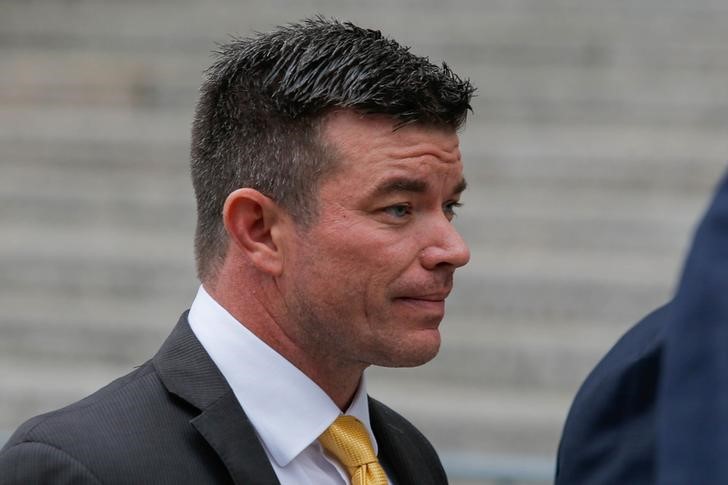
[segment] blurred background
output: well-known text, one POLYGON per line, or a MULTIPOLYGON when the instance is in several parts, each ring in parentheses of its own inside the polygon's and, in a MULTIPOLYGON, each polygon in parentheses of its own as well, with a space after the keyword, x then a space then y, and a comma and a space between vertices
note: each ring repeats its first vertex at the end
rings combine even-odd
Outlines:
POLYGON ((572 397, 588 371, 629 326, 670 296, 690 234, 728 160, 728 4, 718 0, 460 0, 345 1, 339 0, 198 1, 186 0, 0 0, 0 444, 24 419, 78 399, 151 357, 197 290, 192 253, 194 206, 188 171, 188 139, 197 90, 216 43, 319 13, 380 29, 436 62, 444 61, 480 88, 462 142, 469 185, 457 223, 471 245, 473 262, 461 272, 443 324, 444 344, 438 359, 421 368, 406 370, 370 369, 371 393, 404 413, 428 435, 444 458, 453 483, 527 484, 550 483, 559 434, 572 397))

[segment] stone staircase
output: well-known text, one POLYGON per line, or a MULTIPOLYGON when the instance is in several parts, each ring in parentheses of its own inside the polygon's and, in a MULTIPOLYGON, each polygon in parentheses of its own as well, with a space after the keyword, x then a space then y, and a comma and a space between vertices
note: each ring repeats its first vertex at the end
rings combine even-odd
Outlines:
POLYGON ((381 29, 435 61, 442 59, 479 86, 473 116, 462 137, 469 187, 457 223, 472 246, 472 262, 462 273, 449 302, 441 356, 419 369, 373 369, 368 373, 372 393, 405 412, 444 452, 552 457, 570 400, 588 371, 626 328, 670 296, 691 231, 728 159, 728 5, 714 0, 650 0, 642 2, 584 0, 340 1, 176 1, 4 0, 0 10, 0 430, 10 430, 31 415, 75 400, 150 357, 193 297, 197 285, 192 264, 193 202, 187 167, 189 128, 202 70, 210 63, 209 52, 230 33, 248 34, 319 12, 381 29))

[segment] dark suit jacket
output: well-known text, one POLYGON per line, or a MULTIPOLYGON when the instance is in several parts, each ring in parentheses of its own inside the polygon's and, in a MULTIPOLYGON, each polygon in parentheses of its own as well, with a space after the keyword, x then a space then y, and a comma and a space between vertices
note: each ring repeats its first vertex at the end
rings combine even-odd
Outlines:
MULTIPOLYGON (((65 408, 33 418, 19 428, 0 452, 0 484, 146 484, 279 484, 253 428, 228 385, 189 327, 185 314, 153 359, 86 398, 65 408)), ((446 484, 447 479, 434 449, 416 428, 388 407, 370 398, 369 404, 372 427, 379 446, 380 459, 398 485, 446 484)))
POLYGON ((628 332, 603 359, 589 376, 576 396, 564 428, 557 461, 556 485, 638 484, 683 485, 728 484, 728 178, 724 178, 694 237, 675 296, 669 304, 650 315, 628 332))
POLYGON ((658 448, 657 484, 663 485, 702 484, 728 485, 728 177, 724 177, 712 203, 698 229, 688 256, 665 330, 665 349, 657 410, 658 448))
POLYGON ((670 308, 669 304, 648 315, 620 339, 589 375, 575 397, 562 434, 557 461, 556 485, 645 485, 654 483, 656 451, 656 422, 655 407, 657 399, 664 339, 664 324, 670 308))

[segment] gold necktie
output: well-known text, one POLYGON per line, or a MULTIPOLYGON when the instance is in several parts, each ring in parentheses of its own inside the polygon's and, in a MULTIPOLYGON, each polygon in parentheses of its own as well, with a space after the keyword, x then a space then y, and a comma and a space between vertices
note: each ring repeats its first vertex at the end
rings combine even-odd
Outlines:
POLYGON ((373 449, 367 432, 362 423, 353 416, 342 415, 337 418, 319 438, 320 444, 331 454, 346 468, 350 476, 352 485, 388 485, 387 475, 379 463, 373 449))

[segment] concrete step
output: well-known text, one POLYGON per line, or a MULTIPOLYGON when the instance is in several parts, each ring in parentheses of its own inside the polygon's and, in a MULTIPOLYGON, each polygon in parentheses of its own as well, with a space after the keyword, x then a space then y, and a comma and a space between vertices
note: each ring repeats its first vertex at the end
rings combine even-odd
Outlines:
MULTIPOLYGON (((471 78, 480 89, 475 104, 494 119, 508 120, 526 116, 547 121, 651 122, 684 125, 725 123, 727 95, 723 81, 728 71, 728 64, 722 64, 727 52, 703 53, 644 52, 640 57, 631 50, 635 65, 615 65, 616 60, 601 64, 585 63, 560 64, 554 57, 574 48, 572 44, 547 46, 540 41, 535 45, 522 48, 530 58, 514 65, 513 46, 502 47, 511 64, 498 63, 497 47, 479 41, 471 48, 460 46, 455 50, 463 60, 447 52, 442 55, 465 76, 471 78), (646 64, 660 55, 668 59, 700 59, 705 65, 654 66, 646 64), (659 71, 660 84, 654 82, 655 71, 659 71), (467 52, 474 49, 485 50, 486 54, 467 52), (555 52, 550 56, 542 50, 547 48, 555 52), (697 83, 701 90, 692 89, 697 83)), ((38 48, 5 47, 0 62, 0 102, 8 104, 38 104, 65 105, 76 108, 86 105, 133 106, 148 109, 153 108, 176 109, 194 102, 203 70, 210 62, 210 57, 204 54, 164 53, 130 51, 115 53, 100 49, 90 50, 71 48, 60 53, 38 48)))
POLYGON ((194 102, 205 64, 210 60, 183 53, 168 53, 164 56, 146 54, 142 52, 121 52, 112 54, 105 50, 70 49, 63 52, 51 52, 43 48, 29 48, 25 46, 3 47, 0 61, 0 103, 7 105, 31 104, 64 105, 77 108, 84 105, 94 106, 98 105, 119 107, 134 106, 145 109, 156 108, 176 109, 194 102))
POLYGON ((13 428, 23 419, 82 397, 151 356, 192 299, 196 288, 192 258, 194 207, 187 171, 190 122, 202 69, 211 62, 209 51, 230 32, 247 34, 320 11, 380 28, 436 61, 442 58, 480 87, 472 120, 462 139, 470 188, 456 224, 472 244, 472 263, 462 270, 442 327, 443 347, 437 359, 420 369, 370 369, 371 392, 403 412, 431 436, 439 449, 552 456, 571 397, 590 368, 630 325, 670 297, 691 231, 727 161, 728 4, 717 0, 578 1, 572 0, 463 0, 454 5, 428 0, 349 2, 319 0, 303 4, 284 0, 242 2, 153 0, 124 2, 6 0, 0 8, 0 137, 3 150, 0 196, 0 430, 13 428))
MULTIPOLYGON (((632 174, 639 173, 638 181, 647 179, 651 173, 655 179, 668 181, 680 188, 681 175, 687 174, 685 187, 702 186, 724 167, 728 144, 720 129, 687 130, 680 127, 659 127, 619 125, 612 126, 557 124, 540 126, 537 130, 529 123, 486 123, 475 120, 463 137, 466 160, 472 160, 468 169, 478 174, 515 172, 519 167, 544 167, 534 171, 543 178, 550 168, 556 177, 568 178, 568 168, 580 165, 584 167, 594 166, 595 180, 612 170, 611 180, 629 181, 632 174), (628 167, 631 161, 635 168, 622 174, 619 169, 628 167), (565 136, 577 141, 564 143, 565 136), (509 160, 514 160, 513 169, 509 168, 509 160), (651 166, 660 170, 650 171, 651 166)), ((0 120, 0 140, 23 144, 73 144, 89 143, 97 146, 105 142, 115 147, 126 145, 133 146, 137 143, 171 145, 173 149, 168 156, 182 156, 189 142, 189 123, 192 117, 191 112, 170 112, 106 109, 74 109, 55 108, 29 109, 13 108, 6 110, 0 120)), ((186 177, 186 155, 176 174, 175 181, 186 177)), ((22 168, 11 166, 9 176, 22 176, 22 168)), ((583 178, 591 169, 582 169, 577 172, 583 178)), ((139 174, 139 181, 145 181, 145 174, 139 174)))
POLYGON ((560 319, 566 321, 585 321, 592 320, 616 323, 623 322, 631 322, 644 313, 645 309, 659 305, 670 297, 672 291, 666 287, 670 282, 660 285, 649 286, 641 285, 611 285, 607 283, 583 284, 539 280, 535 278, 527 280, 516 278, 472 279, 464 275, 459 278, 459 288, 448 300, 456 316, 467 313, 485 319, 490 318, 508 320, 530 320, 535 325, 560 319))
MULTIPOLYGON (((458 275, 458 287, 448 300, 455 316, 478 315, 504 319, 521 318, 537 321, 563 319, 570 321, 590 319, 619 322, 634 316, 645 302, 657 304, 669 297, 679 263, 669 266, 671 270, 648 264, 638 268, 629 268, 631 275, 612 273, 612 280, 606 270, 604 280, 598 277, 597 263, 583 270, 575 266, 562 269, 558 274, 550 273, 546 267, 539 274, 538 268, 531 273, 503 272, 496 267, 491 275, 487 266, 475 267, 458 275), (669 275, 660 280, 659 274, 669 275), (579 277, 570 278, 569 272, 579 277)), ((124 249, 115 250, 118 246, 96 247, 96 253, 86 257, 74 257, 50 254, 21 256, 0 262, 0 284, 9 291, 29 291, 35 289, 67 295, 124 295, 128 297, 141 296, 148 293, 170 296, 189 287, 194 275, 191 257, 181 261, 166 261, 149 254, 147 259, 120 256, 124 249), (112 255, 107 260, 103 253, 112 255)), ((159 251, 164 251, 165 246, 149 245, 159 251)))
POLYGON ((404 414, 430 438, 437 449, 445 450, 469 450, 486 453, 500 451, 505 453, 518 451, 523 453, 554 456, 561 428, 570 399, 570 395, 548 392, 490 390, 486 388, 463 387, 446 382, 426 383, 409 380, 406 375, 410 371, 403 369, 372 369, 368 371, 368 384, 371 394, 404 414), (457 403, 453 403, 453 396, 457 396, 457 403))
POLYGON ((469 153, 482 154, 485 161, 506 161, 512 158, 519 159, 528 157, 535 160, 538 155, 549 161, 560 157, 588 164, 590 160, 611 160, 637 163, 682 160, 688 164, 694 160, 703 160, 702 163, 717 164, 725 161, 725 154, 728 150, 728 142, 720 135, 722 128, 693 130, 667 126, 647 126, 580 124, 552 124, 509 123, 487 120, 468 127, 463 137, 463 145, 468 147, 469 153))
MULTIPOLYGON (((511 192, 518 196, 534 190, 541 192, 554 186, 568 187, 570 194, 584 195, 588 191, 600 194, 626 193, 631 201, 641 196, 648 200, 658 197, 664 199, 701 196, 712 189, 726 165, 726 157, 721 155, 726 144, 716 133, 679 132, 672 129, 662 133, 656 130, 644 134, 651 139, 643 143, 629 137, 626 128, 619 139, 630 143, 619 147, 608 145, 605 134, 597 137, 598 127, 592 127, 589 133, 581 126, 584 142, 565 145, 549 138, 563 135, 570 126, 544 128, 544 135, 528 136, 528 124, 490 124, 474 122, 461 137, 466 175, 472 183, 466 198, 477 192, 481 200, 486 200, 492 191, 498 190, 498 195, 508 196, 511 192), (671 146, 650 151, 649 143, 663 143, 663 138, 681 137, 683 142, 670 141, 671 146), (505 136, 513 145, 501 141, 505 136), (688 151, 698 145, 694 154, 688 151)), ((130 140, 86 140, 70 136, 62 141, 35 133, 24 140, 8 139, 4 144, 6 156, 0 181, 0 194, 10 194, 14 197, 42 197, 44 194, 33 194, 29 189, 40 184, 49 194, 70 194, 74 197, 105 197, 107 193, 130 193, 129 199, 154 195, 156 185, 160 200, 170 198, 191 200, 191 185, 189 181, 189 141, 163 142, 148 138, 135 143, 130 140)))
POLYGON ((546 123, 611 123, 673 125, 688 125, 686 129, 695 129, 702 125, 725 125, 726 100, 728 94, 722 81, 728 71, 728 65, 719 69, 715 66, 707 72, 692 66, 659 69, 660 83, 656 85, 654 79, 657 69, 644 66, 621 68, 613 66, 594 67, 588 66, 536 66, 527 64, 512 66, 500 66, 487 62, 476 64, 471 62, 462 68, 479 87, 479 94, 475 101, 476 115, 485 114, 489 119, 507 121, 525 118, 546 123), (701 90, 694 90, 697 84, 701 90))
MULTIPOLYGON (((553 452, 570 396, 551 392, 505 392, 500 389, 494 392, 481 388, 464 388, 453 384, 416 381, 407 379, 406 370, 378 369, 370 374, 369 383, 372 395, 383 400, 406 415, 431 438, 439 449, 491 452, 498 450, 505 452, 521 450, 520 453, 547 454, 553 452), (457 413, 452 413, 452 398, 458 395, 457 413)), ((93 360, 59 361, 0 357, 0 386, 4 391, 0 396, 0 429, 12 429, 32 415, 59 407, 79 399, 119 376, 132 370, 132 365, 117 363, 103 363, 93 360)))
POLYGON ((78 359, 74 362, 50 362, 13 356, 9 358, 3 354, 0 359, 0 430, 13 430, 25 420, 37 414, 55 409, 71 403, 91 393, 113 379, 131 371, 133 366, 96 360, 91 361, 78 359))
POLYGON ((580 188, 577 183, 535 186, 512 179, 496 186, 479 186, 476 180, 462 198, 465 203, 454 224, 474 247, 473 266, 477 265, 480 254, 511 255, 513 260, 534 251, 545 257, 552 254, 574 253, 575 261, 590 257, 612 261, 632 261, 640 255, 673 258, 673 264, 678 264, 680 256, 686 247, 693 227, 697 222, 707 203, 707 192, 691 194, 650 189, 647 183, 644 191, 627 189, 615 190, 590 187, 598 185, 596 179, 580 188))
MULTIPOLYGON (((495 252, 506 256, 519 254, 532 258, 565 251, 577 251, 576 257, 619 258, 619 251, 625 252, 624 261, 631 261, 635 253, 650 253, 676 255, 684 249, 690 231, 707 203, 705 194, 699 197, 663 197, 658 194, 591 192, 587 190, 562 187, 560 197, 550 188, 530 188, 525 185, 508 188, 469 190, 455 224, 477 252, 485 254, 495 252)), ((165 260, 185 260, 190 256, 195 222, 195 210, 190 188, 174 192, 179 189, 160 180, 158 192, 154 181, 142 180, 125 188, 105 179, 101 183, 82 175, 68 180, 68 186, 35 184, 0 187, 1 213, 6 234, 0 241, 0 252, 85 255, 92 259, 96 251, 123 250, 108 256, 149 258, 143 254, 159 255, 165 260), (166 198, 165 191, 175 195, 166 198), (47 244, 54 239, 58 244, 47 244)), ((478 265, 478 258, 474 258, 472 265, 478 265)))
MULTIPOLYGON (((318 3, 317 10, 404 33, 417 33, 417 38, 466 39, 486 40, 514 36, 514 31, 529 35, 514 37, 527 39, 572 38, 624 38, 628 41, 650 40, 645 32, 670 39, 683 35, 692 44, 720 35, 719 20, 728 16, 726 9, 715 3, 702 3, 689 7, 672 7, 648 2, 637 7, 624 2, 605 8, 596 2, 535 4, 503 7, 503 2, 468 2, 464 8, 446 9, 437 4, 417 4, 418 9, 408 8, 408 2, 380 2, 364 5, 329 1, 318 3), (418 22, 404 22, 407 16, 416 15, 418 22), (454 21, 460 22, 460 29, 452 30, 454 21)), ((189 46, 192 39, 209 38, 220 39, 214 34, 268 28, 312 13, 310 7, 287 1, 268 3, 258 2, 254 5, 225 2, 210 2, 204 5, 186 2, 185 8, 176 6, 172 9, 168 2, 132 2, 122 5, 113 3, 75 2, 72 6, 45 1, 28 4, 14 2, 7 4, 3 31, 17 39, 31 37, 71 41, 80 37, 102 40, 115 37, 113 44, 122 46, 125 40, 145 41, 146 46, 174 48, 189 46), (114 18, 114 23, 99 21, 105 18, 114 18), (163 38, 177 41, 164 43, 163 38)))
MULTIPOLYGON (((547 309, 537 317, 530 318, 523 311, 503 317, 496 312, 453 311, 456 301, 448 303, 449 314, 442 326, 443 349, 435 361, 413 373, 411 379, 426 382, 448 382, 476 388, 531 389, 573 391, 598 359, 626 329, 659 303, 651 304, 645 301, 633 304, 633 313, 622 320, 599 320, 595 317, 568 320, 547 309)), ((35 356, 39 361, 94 360, 121 363, 132 363, 152 355, 184 309, 190 305, 195 284, 188 281, 188 289, 181 288, 174 295, 170 292, 147 291, 144 297, 121 292, 92 292, 67 293, 35 285, 27 292, 20 289, 5 292, 0 299, 4 307, 3 339, 0 343, 0 352, 7 357, 28 358, 35 356)))
POLYGON ((2 261, 0 268, 0 284, 9 290, 20 291, 36 288, 68 295, 80 294, 95 295, 111 294, 132 296, 140 296, 150 292, 155 293, 171 294, 189 287, 189 283, 194 277, 191 261, 186 263, 167 263, 148 260, 125 261, 119 258, 104 264, 95 264, 83 259, 39 258, 21 258, 11 261, 2 261))
POLYGON ((145 143, 159 142, 168 143, 174 142, 184 145, 189 143, 189 126, 192 119, 193 99, 188 107, 181 106, 177 111, 142 111, 131 108, 91 108, 45 107, 41 109, 25 109, 21 107, 8 107, 0 118, 0 140, 5 140, 29 142, 34 141, 50 141, 63 143, 67 141, 97 143, 101 142, 134 144, 138 142, 145 143))

